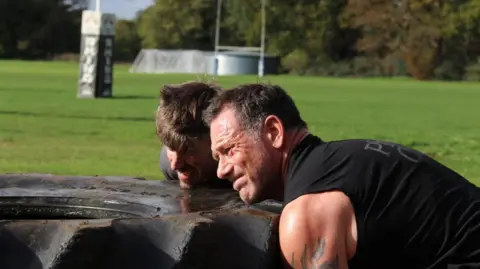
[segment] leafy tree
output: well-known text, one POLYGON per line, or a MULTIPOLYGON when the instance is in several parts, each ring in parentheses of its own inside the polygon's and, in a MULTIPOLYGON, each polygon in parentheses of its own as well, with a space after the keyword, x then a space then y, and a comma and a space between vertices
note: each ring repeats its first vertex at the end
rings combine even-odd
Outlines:
POLYGON ((349 0, 341 18, 345 26, 361 30, 362 36, 357 43, 358 51, 370 57, 391 62, 393 58, 400 58, 404 60, 409 74, 418 79, 427 79, 432 77, 435 69, 447 55, 454 52, 452 44, 462 40, 457 38, 460 33, 470 36, 473 30, 473 25, 478 25, 479 14, 478 5, 472 0, 455 1, 441 0, 399 0, 395 1, 379 0, 349 0))
POLYGON ((114 54, 115 60, 126 61, 132 61, 137 55, 141 48, 141 42, 137 32, 137 27, 135 21, 127 20, 118 20, 116 24, 116 35, 115 39, 114 54))
POLYGON ((211 49, 213 45, 213 39, 215 18, 214 11, 215 1, 209 0, 157 0, 154 5, 145 10, 140 16, 138 28, 139 34, 142 40, 143 47, 148 48, 179 49, 211 49))
POLYGON ((88 5, 88 0, 82 0, 67 1, 57 0, 2 0, 0 3, 0 42, 2 49, 3 57, 46 57, 53 54, 66 51, 78 51, 79 47, 81 10, 88 5))

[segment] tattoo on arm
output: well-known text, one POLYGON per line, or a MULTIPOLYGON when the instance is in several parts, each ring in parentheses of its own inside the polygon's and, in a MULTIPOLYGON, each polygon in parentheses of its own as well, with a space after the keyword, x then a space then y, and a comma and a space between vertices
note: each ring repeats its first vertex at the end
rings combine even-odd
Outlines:
POLYGON ((338 269, 339 267, 339 259, 338 254, 336 254, 334 259, 333 260, 324 262, 317 267, 314 268, 323 269, 338 269))
POLYGON ((325 245, 325 239, 322 239, 318 238, 317 241, 317 245, 315 248, 311 260, 312 258, 312 262, 319 259, 324 255, 325 245))
MULTIPOLYGON (((308 266, 307 258, 308 254, 308 248, 306 244, 300 259, 301 267, 303 269, 339 269, 339 257, 337 253, 334 258, 320 263, 319 260, 324 256, 325 250, 326 240, 324 239, 318 238, 317 243, 312 253, 310 260, 310 266, 308 266)), ((291 265, 294 266, 294 253, 292 253, 292 260, 291 265)))

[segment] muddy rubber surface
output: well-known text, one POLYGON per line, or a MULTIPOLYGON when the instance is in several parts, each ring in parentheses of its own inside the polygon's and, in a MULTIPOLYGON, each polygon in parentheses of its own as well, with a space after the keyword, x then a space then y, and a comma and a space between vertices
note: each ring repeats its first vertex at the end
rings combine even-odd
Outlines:
POLYGON ((206 189, 180 190, 177 182, 153 181, 120 177, 82 177, 43 175, 0 175, 0 269, 20 269, 131 268, 271 268, 281 268, 278 247, 278 222, 281 205, 270 201, 248 208, 238 197, 238 193, 229 189, 206 189))

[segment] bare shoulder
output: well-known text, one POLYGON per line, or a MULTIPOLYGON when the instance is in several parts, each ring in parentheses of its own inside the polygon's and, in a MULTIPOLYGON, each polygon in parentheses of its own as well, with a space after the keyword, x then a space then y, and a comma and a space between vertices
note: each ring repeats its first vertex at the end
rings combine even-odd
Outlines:
POLYGON ((352 225, 355 223, 353 207, 348 196, 341 192, 337 191, 332 191, 323 193, 303 195, 289 203, 282 212, 280 223, 280 245, 285 262, 286 268, 339 268, 346 269, 348 260, 354 253, 354 243, 356 235, 352 225))

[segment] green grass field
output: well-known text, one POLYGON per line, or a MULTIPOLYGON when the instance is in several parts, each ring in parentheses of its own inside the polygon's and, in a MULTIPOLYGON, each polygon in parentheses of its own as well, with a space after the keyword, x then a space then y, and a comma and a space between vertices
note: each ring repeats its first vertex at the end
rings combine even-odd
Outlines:
MULTIPOLYGON (((158 164, 160 144, 155 136, 154 117, 159 89, 164 83, 176 83, 198 79, 193 75, 155 75, 129 74, 127 66, 116 66, 114 73, 114 99, 76 99, 78 68, 77 63, 60 63, 0 61, 0 173, 15 173, 19 172, 82 175, 112 175, 143 176, 153 180, 162 178, 158 164)), ((480 185, 480 84, 429 82, 418 82, 405 79, 344 79, 309 77, 273 76, 262 79, 282 86, 290 92, 299 107, 312 132, 327 140, 350 138, 369 138, 395 141, 425 152, 480 185)), ((221 77, 216 81, 226 87, 241 83, 256 82, 258 78, 252 77, 221 77)))

